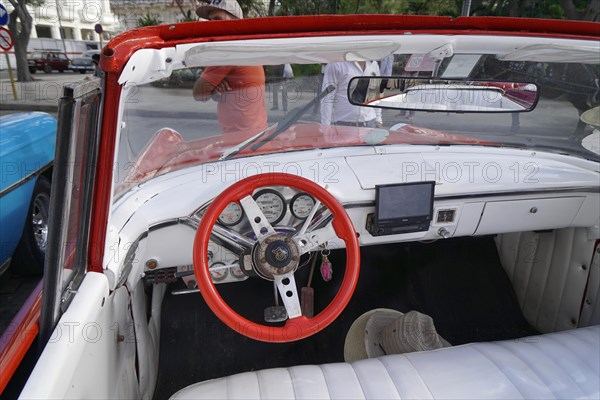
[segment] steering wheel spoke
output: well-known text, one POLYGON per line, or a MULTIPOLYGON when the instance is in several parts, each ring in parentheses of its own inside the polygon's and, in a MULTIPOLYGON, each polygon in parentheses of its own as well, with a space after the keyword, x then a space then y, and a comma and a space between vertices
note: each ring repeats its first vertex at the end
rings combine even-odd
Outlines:
POLYGON ((337 238, 337 235, 331 223, 322 228, 303 234, 299 233, 293 236, 294 241, 297 243, 301 255, 305 254, 309 252, 316 251, 320 246, 333 239, 337 238))
POLYGON ((288 316, 290 319, 299 317, 302 315, 299 297, 295 280, 294 275, 292 272, 287 274, 273 277, 274 279, 288 316))
POLYGON ((229 228, 217 225, 215 225, 211 234, 211 240, 227 249, 238 256, 251 250, 254 244, 254 241, 243 236, 229 228))
POLYGON ((250 223, 253 230, 258 240, 260 241, 267 236, 277 233, 275 231, 256 202, 252 197, 253 196, 248 195, 240 200, 240 203, 244 210, 250 223))

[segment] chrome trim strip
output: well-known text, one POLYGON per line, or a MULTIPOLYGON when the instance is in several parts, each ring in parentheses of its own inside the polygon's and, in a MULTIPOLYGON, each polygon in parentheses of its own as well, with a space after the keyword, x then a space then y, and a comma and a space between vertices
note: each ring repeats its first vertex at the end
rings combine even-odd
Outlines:
MULTIPOLYGON (((211 239, 214 240, 224 247, 233 252, 238 254, 244 251, 250 250, 253 246, 254 242, 232 231, 230 231, 220 226, 215 224, 211 235, 211 239)), ((179 224, 184 225, 194 230, 198 228, 199 221, 195 218, 191 217, 185 217, 183 218, 179 218, 171 219, 157 223, 149 227, 147 232, 179 224)))
POLYGON ((550 188, 534 190, 512 191, 503 191, 477 194, 455 195, 449 195, 435 196, 434 199, 445 200, 479 198, 496 197, 516 195, 529 195, 542 194, 557 193, 557 194, 582 192, 589 193, 600 193, 600 187, 574 187, 570 188, 550 188))
POLYGON ((183 289, 173 290, 172 289, 171 294, 175 296, 177 295, 181 295, 193 293, 198 293, 200 289, 196 288, 192 288, 194 289, 183 289))
POLYGON ((253 247, 254 243, 233 231, 228 230, 220 226, 215 224, 212 231, 211 238, 215 240, 228 249, 233 251, 232 248, 237 250, 233 252, 239 254, 245 251, 249 251, 253 247))
POLYGON ((217 197, 213 197, 213 198, 207 201, 196 209, 190 216, 191 217, 197 216, 203 214, 204 212, 208 207, 214 200, 217 197))
POLYGON ((54 164, 52 160, 39 169, 22 178, 22 179, 16 182, 4 189, 0 191, 0 197, 4 196, 4 195, 13 190, 21 186, 30 180, 40 175, 48 169, 54 164))

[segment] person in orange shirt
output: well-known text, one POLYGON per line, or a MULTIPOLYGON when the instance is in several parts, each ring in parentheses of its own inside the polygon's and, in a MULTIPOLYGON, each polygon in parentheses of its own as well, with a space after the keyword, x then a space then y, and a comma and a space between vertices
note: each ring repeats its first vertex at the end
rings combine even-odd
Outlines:
MULTIPOLYGON (((265 74, 262 66, 215 66, 206 68, 194 84, 193 93, 195 101, 207 101, 212 99, 218 102, 217 109, 217 114, 223 135, 237 141, 242 141, 266 129, 267 125, 267 116, 265 100, 265 74)), ((201 6, 196 11, 201 18, 212 20, 230 20, 243 18, 241 9, 236 0, 214 0, 209 4, 201 6)))

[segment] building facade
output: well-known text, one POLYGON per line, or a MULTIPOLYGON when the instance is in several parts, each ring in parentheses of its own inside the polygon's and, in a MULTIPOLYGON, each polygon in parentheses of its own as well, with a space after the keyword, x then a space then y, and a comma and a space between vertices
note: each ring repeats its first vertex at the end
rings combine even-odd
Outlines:
MULTIPOLYGON (((122 31, 122 26, 112 10, 109 0, 45 0, 42 5, 35 7, 27 6, 30 14, 33 19, 33 26, 28 47, 28 53, 43 50, 53 50, 64 51, 71 59, 87 49, 98 49, 111 38, 122 31), (102 35, 96 33, 95 28, 98 23, 102 26, 102 35)), ((14 56, 14 50, 10 50, 8 54, 12 67, 17 64, 14 56)), ((6 57, 0 57, 0 69, 7 69, 6 57)), ((4 2, 9 13, 13 11, 12 6, 8 3, 4 2)))
MULTIPOLYGON (((139 19, 148 16, 152 17, 158 20, 163 24, 170 24, 182 22, 187 12, 191 9, 191 18, 198 19, 194 11, 202 4, 211 0, 110 0, 111 8, 121 23, 122 30, 129 30, 137 27, 139 19)), ((269 0, 263 0, 264 11, 268 10, 269 0)))
MULTIPOLYGON (((183 12, 196 9, 201 0, 110 0, 112 9, 119 20, 123 31, 130 30, 138 27, 138 20, 147 16, 154 18, 164 24, 171 24, 179 22, 184 18, 183 12)), ((192 10, 192 17, 195 17, 195 12, 192 10)))
MULTIPOLYGON (((98 42, 107 40, 120 31, 121 25, 111 9, 109 0, 47 0, 40 6, 34 7, 28 6, 28 10, 33 18, 34 26, 31 33, 31 38, 61 39, 98 42), (95 32, 95 27, 99 23, 103 29, 102 36, 95 32)), ((8 2, 7 7, 10 13, 13 9, 8 2)))

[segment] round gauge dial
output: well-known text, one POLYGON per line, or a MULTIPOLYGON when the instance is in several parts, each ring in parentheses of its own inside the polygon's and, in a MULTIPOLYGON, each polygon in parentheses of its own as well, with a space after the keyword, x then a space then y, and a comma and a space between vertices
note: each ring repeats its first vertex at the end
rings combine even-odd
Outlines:
POLYGON ((211 277, 212 278, 214 282, 218 282, 222 281, 227 277, 229 269, 227 268, 221 268, 226 265, 225 264, 221 262, 216 262, 212 264, 211 264, 209 268, 211 277))
POLYGON ((231 275, 236 278, 239 279, 245 278, 246 276, 246 275, 239 266, 234 266, 230 268, 231 275))
POLYGON ((315 199, 311 196, 305 193, 299 193, 292 198, 290 205, 290 209, 293 216, 299 219, 306 219, 309 215, 315 205, 315 199))
POLYGON ((232 226, 238 224, 242 219, 244 215, 243 209, 242 209, 241 205, 235 202, 230 202, 225 208, 218 217, 218 221, 222 224, 226 226, 232 226))
POLYGON ((256 193, 253 197, 269 223, 274 224, 278 223, 285 215, 285 199, 277 192, 270 189, 265 189, 256 193))

